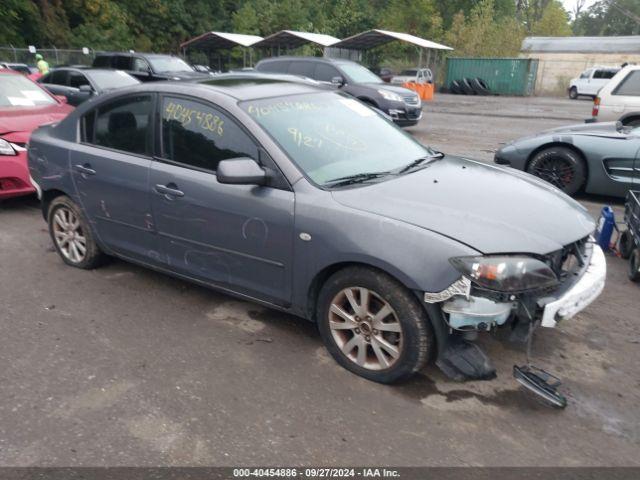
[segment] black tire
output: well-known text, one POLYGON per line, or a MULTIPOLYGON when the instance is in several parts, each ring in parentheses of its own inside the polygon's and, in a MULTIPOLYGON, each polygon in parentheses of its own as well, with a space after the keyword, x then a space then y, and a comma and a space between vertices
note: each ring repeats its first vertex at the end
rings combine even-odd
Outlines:
POLYGON ((629 269, 628 273, 629 279, 635 282, 640 282, 640 248, 633 249, 633 251, 629 259, 629 269))
MULTIPOLYGON (((80 208, 68 197, 63 195, 55 198, 49 206, 47 217, 49 232, 53 243, 56 250, 62 259, 66 264, 77 268, 86 269, 91 269, 95 268, 101 264, 105 257, 96 243, 91 229, 88 222, 80 208), (76 235, 75 239, 84 238, 84 244, 85 252, 80 256, 71 255, 65 251, 65 244, 69 245, 69 241, 59 240, 57 238, 61 233, 59 230, 61 226, 56 217, 58 213, 63 216, 69 213, 70 211, 77 219, 76 235)), ((66 249, 72 252, 72 249, 67 245, 66 249)), ((75 246, 76 252, 81 253, 75 246)))
POLYGON ((491 92, 487 84, 480 78, 475 78, 471 80, 471 86, 476 93, 476 94, 481 95, 490 95, 491 92))
POLYGON ((462 88, 459 81, 457 80, 455 80, 451 82, 450 88, 450 92, 454 94, 462 94, 463 92, 462 88))
POLYGON ((620 254, 623 259, 629 259, 635 247, 634 239, 629 230, 624 230, 620 235, 618 239, 618 243, 617 247, 620 254))
POLYGON ((571 87, 569 91, 569 98, 573 100, 577 99, 578 97, 578 92, 576 87, 571 87))
POLYGON ((430 358, 435 347, 432 327, 425 311, 413 294, 393 278, 380 271, 364 267, 352 267, 340 271, 331 276, 323 286, 318 297, 317 310, 318 327, 326 347, 336 361, 347 370, 372 381, 388 384, 407 378, 422 368, 430 358), (387 320, 391 317, 392 323, 378 323, 368 315, 364 318, 358 319, 358 312, 348 305, 353 305, 349 299, 343 309, 350 317, 349 323, 361 328, 331 329, 330 322, 346 318, 337 314, 330 308, 333 302, 339 303, 338 298, 347 298, 342 294, 350 289, 358 302, 362 301, 362 289, 369 290, 369 300, 366 307, 366 312, 379 308, 386 302, 392 311, 381 319, 387 320), (344 354, 338 342, 342 342, 344 348, 358 336, 364 348, 366 359, 363 367, 357 363, 357 358, 351 359, 347 353, 359 358, 360 346, 354 345, 344 354), (397 350, 395 357, 384 347, 388 363, 380 361, 380 347, 382 340, 397 350), (380 324, 400 326, 400 332, 383 329, 380 324), (362 338, 366 338, 366 342, 362 343, 362 338), (365 336, 368 331, 370 336, 365 336))
POLYGON ((465 78, 461 80, 461 84, 463 92, 468 95, 476 95, 476 93, 471 84, 471 80, 467 78, 465 78))
POLYGON ((582 156, 572 149, 560 146, 552 146, 542 150, 533 156, 528 165, 526 171, 550 183, 558 188, 568 195, 572 195, 579 191, 583 186, 585 182, 587 173, 585 164, 582 156))

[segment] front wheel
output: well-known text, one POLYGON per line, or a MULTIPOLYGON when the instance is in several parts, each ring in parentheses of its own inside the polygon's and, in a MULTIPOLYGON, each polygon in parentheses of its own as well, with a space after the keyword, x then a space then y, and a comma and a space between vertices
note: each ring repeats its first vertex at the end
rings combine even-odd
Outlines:
POLYGON ((104 255, 100 250, 94 239, 89 225, 79 207, 68 196, 59 196, 52 201, 48 211, 48 220, 49 232, 57 252, 65 263, 78 268, 87 269, 95 268, 103 259, 104 255))
POLYGON ((576 88, 577 87, 572 87, 569 91, 569 98, 573 100, 577 99, 578 97, 578 92, 576 88))
POLYGON ((629 230, 624 230, 620 235, 618 241, 618 250, 620 254, 623 259, 629 259, 632 253, 635 246, 634 239, 629 230))
POLYGON ((578 153, 571 149, 565 147, 553 146, 540 151, 532 158, 527 167, 527 172, 536 176, 550 183, 558 188, 568 195, 573 195, 584 185, 586 178, 586 168, 583 159, 578 153))
POLYGON ((426 364, 434 347, 434 337, 430 323, 425 311, 412 294, 394 279, 379 271, 363 267, 353 267, 338 272, 329 278, 320 292, 317 308, 318 327, 326 347, 337 362, 348 370, 370 380, 382 383, 392 383, 410 376, 426 364))

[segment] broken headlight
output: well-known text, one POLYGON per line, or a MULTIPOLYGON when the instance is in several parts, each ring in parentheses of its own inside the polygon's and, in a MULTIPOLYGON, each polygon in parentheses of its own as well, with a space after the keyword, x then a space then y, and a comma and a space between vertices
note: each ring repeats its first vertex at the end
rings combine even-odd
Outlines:
POLYGON ((515 256, 498 255, 494 256, 460 257, 451 258, 450 262, 454 267, 478 286, 485 289, 501 292, 514 293, 554 286, 558 284, 558 278, 548 265, 532 257, 522 256, 515 256))

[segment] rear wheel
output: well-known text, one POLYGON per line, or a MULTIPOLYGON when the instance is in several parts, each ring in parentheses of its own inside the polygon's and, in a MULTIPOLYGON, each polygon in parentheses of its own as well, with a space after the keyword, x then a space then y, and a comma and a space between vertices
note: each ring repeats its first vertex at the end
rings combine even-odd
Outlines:
POLYGON ((640 282, 640 249, 636 248, 632 253, 629 260, 629 270, 628 275, 630 279, 635 282, 640 282))
POLYGON ((382 383, 391 383, 408 377, 425 365, 434 347, 434 336, 426 312, 411 293, 395 280, 382 272, 362 267, 353 267, 338 272, 329 278, 320 292, 317 308, 318 327, 326 347, 337 362, 350 371, 370 380, 382 383))
POLYGON ((633 238, 629 230, 624 230, 620 235, 618 242, 618 250, 620 253, 621 257, 625 259, 629 259, 632 253, 635 246, 633 238))
POLYGON ((578 92, 576 88, 577 87, 571 87, 569 91, 569 98, 574 100, 578 98, 578 92))
POLYGON ((48 217, 49 232, 58 253, 66 264, 83 269, 92 269, 99 265, 104 256, 95 242, 89 225, 79 207, 68 196, 59 196, 52 201, 49 207, 48 217))
POLYGON ((579 154, 573 150, 565 147, 555 146, 540 150, 531 160, 527 168, 527 172, 536 176, 550 183, 569 195, 573 195, 584 185, 586 178, 586 168, 583 160, 579 154))

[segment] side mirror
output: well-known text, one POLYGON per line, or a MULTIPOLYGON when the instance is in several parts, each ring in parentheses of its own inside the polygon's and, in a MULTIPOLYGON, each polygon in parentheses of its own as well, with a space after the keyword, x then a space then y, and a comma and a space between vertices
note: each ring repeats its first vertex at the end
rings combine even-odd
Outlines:
POLYGON ((92 87, 90 85, 84 84, 86 85, 81 85, 79 88, 79 92, 83 93, 87 93, 91 94, 93 91, 92 87))
POLYGON ((345 83, 344 78, 340 76, 335 76, 337 77, 333 77, 331 80, 332 85, 339 87, 343 86, 345 83))
POLYGON ((216 174, 218 182, 225 184, 252 185, 264 185, 267 181, 267 174, 263 168, 259 166, 257 162, 250 158, 235 158, 233 159, 223 160, 219 162, 216 174))
POLYGON ((66 96, 62 95, 54 95, 54 96, 60 103, 67 104, 68 102, 68 100, 66 96))

